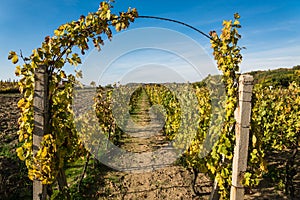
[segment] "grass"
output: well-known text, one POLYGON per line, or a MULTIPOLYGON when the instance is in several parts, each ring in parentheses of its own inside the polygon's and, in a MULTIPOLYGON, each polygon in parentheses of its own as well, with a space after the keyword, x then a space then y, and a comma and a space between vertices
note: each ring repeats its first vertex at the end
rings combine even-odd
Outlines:
POLYGON ((3 144, 5 145, 0 145, 2 146, 1 149, 0 154, 0 158, 1 156, 8 157, 13 157, 12 152, 11 154, 11 149, 9 144, 3 144))

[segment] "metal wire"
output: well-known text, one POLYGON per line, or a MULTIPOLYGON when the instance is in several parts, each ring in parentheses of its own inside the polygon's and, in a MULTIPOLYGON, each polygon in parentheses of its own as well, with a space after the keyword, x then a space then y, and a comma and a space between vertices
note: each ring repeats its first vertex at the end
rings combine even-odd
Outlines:
POLYGON ((139 16, 136 18, 145 18, 156 19, 161 20, 168 21, 180 24, 190 28, 196 31, 207 38, 211 40, 213 39, 212 37, 200 30, 190 25, 180 21, 167 18, 152 16, 139 16))

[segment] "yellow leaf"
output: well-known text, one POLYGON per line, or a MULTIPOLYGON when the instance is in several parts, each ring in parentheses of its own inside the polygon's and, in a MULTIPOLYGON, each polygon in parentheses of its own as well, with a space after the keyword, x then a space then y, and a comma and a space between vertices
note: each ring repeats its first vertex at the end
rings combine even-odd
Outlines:
POLYGON ((111 15, 111 11, 109 10, 108 9, 106 16, 108 20, 110 19, 111 15))
POLYGON ((18 108, 23 107, 25 101, 23 97, 21 100, 19 100, 17 104, 18 108))
POLYGON ((235 13, 234 16, 235 19, 239 19, 240 17, 241 16, 237 13, 235 13))
POLYGON ((15 55, 17 54, 13 51, 10 51, 9 54, 8 59, 11 60, 12 59, 14 55, 15 55))
POLYGON ((115 26, 116 31, 120 31, 121 29, 121 24, 119 23, 118 22, 115 26))
POLYGON ((57 36, 62 36, 63 35, 63 31, 59 30, 54 30, 54 34, 57 36))
POLYGON ((43 185, 47 185, 48 183, 49 182, 45 179, 43 179, 42 182, 43 185))
POLYGON ((19 136, 19 142, 22 142, 24 138, 24 136, 25 135, 21 134, 19 136))
POLYGON ((12 63, 15 64, 18 62, 18 56, 16 55, 15 54, 12 58, 12 63))
POLYGON ((29 170, 28 173, 28 177, 30 180, 34 180, 35 176, 33 172, 31 171, 33 170, 29 170))
POLYGON ((267 172, 268 170, 267 171, 267 166, 266 161, 262 161, 264 162, 261 162, 260 167, 261 170, 267 172))
POLYGON ((18 76, 21 74, 21 70, 19 65, 18 65, 15 70, 15 75, 18 76))
POLYGON ((23 149, 24 148, 20 147, 16 149, 17 155, 20 159, 21 160, 23 161, 25 158, 23 156, 23 149))
POLYGON ((237 20, 235 20, 234 23, 234 25, 239 25, 241 23, 237 20))
POLYGON ((41 155, 44 159, 47 155, 47 153, 48 153, 46 148, 43 148, 41 155))
POLYGON ((254 148, 256 145, 257 139, 255 135, 252 136, 252 142, 254 148))

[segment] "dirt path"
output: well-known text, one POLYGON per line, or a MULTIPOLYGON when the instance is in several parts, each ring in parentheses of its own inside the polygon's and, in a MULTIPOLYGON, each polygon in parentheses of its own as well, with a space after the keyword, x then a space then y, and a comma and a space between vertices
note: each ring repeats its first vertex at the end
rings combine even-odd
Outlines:
POLYGON ((168 143, 163 133, 162 129, 164 125, 163 117, 156 116, 151 111, 150 106, 151 106, 147 96, 145 92, 143 92, 138 100, 137 104, 135 108, 131 114, 131 119, 129 123, 126 128, 126 133, 122 135, 121 143, 123 143, 122 148, 128 151, 140 153, 145 152, 154 151, 164 146, 168 146, 168 143))
MULTIPOLYGON (((192 189, 193 173, 180 166, 174 165, 172 161, 176 160, 178 155, 173 151, 164 135, 162 130, 164 123, 164 118, 163 114, 159 115, 155 114, 154 110, 150 108, 150 104, 147 96, 144 91, 138 100, 136 108, 131 113, 132 121, 126 128, 127 132, 122 136, 121 143, 121 148, 129 152, 134 153, 132 157, 125 158, 134 166, 126 169, 127 172, 114 171, 108 172, 105 176, 105 186, 99 192, 100 199, 200 199, 200 197, 196 197, 192 189), (109 198, 105 195, 109 190, 109 198)), ((196 185, 203 194, 202 199, 208 199, 211 188, 211 183, 210 179, 202 174, 199 174, 196 185)))

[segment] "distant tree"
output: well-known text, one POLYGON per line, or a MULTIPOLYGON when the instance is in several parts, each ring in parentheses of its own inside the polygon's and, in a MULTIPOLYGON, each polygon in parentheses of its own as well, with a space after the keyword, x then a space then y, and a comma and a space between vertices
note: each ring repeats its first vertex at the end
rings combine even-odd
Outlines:
POLYGON ((300 65, 296 65, 298 66, 294 66, 293 69, 296 70, 300 70, 300 65))
POLYGON ((93 80, 90 84, 90 86, 95 87, 96 87, 96 82, 94 81, 93 80))

